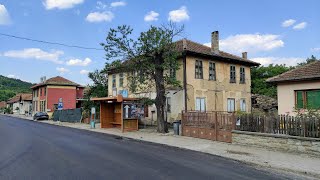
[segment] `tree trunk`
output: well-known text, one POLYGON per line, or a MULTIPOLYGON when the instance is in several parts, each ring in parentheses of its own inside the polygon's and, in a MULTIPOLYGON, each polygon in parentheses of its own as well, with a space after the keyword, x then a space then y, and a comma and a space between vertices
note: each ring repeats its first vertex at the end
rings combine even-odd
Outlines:
POLYGON ((165 89, 163 73, 164 73, 163 69, 161 66, 161 64, 163 60, 160 58, 156 58, 156 64, 158 65, 156 69, 155 70, 155 76, 156 92, 156 96, 155 103, 157 111, 157 131, 160 133, 168 133, 168 130, 167 123, 165 120, 165 104, 166 100, 165 93, 165 89))

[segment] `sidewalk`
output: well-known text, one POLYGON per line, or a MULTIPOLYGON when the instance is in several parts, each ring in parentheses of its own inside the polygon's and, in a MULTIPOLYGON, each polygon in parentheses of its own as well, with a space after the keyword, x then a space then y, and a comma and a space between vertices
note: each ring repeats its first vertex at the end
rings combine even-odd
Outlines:
POLYGON ((91 129, 89 124, 58 122, 50 121, 38 121, 41 122, 56 125, 86 130, 108 134, 139 140, 155 143, 187 149, 224 157, 229 158, 265 168, 270 168, 276 170, 282 170, 293 173, 297 173, 320 178, 320 157, 314 157, 302 154, 294 154, 277 151, 273 151, 255 147, 244 146, 207 140, 175 135, 172 132, 167 134, 158 134, 154 128, 141 129, 136 132, 129 132, 121 133, 121 131, 117 129, 101 129, 100 124, 96 124, 96 129, 91 129))

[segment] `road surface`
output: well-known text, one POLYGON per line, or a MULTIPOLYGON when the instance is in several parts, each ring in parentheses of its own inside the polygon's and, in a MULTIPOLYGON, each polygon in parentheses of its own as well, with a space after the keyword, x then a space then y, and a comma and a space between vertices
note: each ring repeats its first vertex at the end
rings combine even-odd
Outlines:
POLYGON ((231 160, 211 155, 154 144, 119 138, 114 136, 81 130, 57 126, 0 115, 0 180, 13 179, 28 179, 32 180, 59 179, 111 179, 109 180, 124 179, 150 179, 154 180, 159 179, 238 179, 290 179, 290 177, 256 169, 253 167, 231 160))

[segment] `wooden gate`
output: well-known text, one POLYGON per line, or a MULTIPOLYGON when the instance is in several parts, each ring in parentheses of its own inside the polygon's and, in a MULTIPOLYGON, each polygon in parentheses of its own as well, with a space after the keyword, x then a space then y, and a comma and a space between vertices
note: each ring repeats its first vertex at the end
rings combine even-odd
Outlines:
POLYGON ((235 117, 234 113, 221 112, 217 111, 206 112, 192 111, 182 111, 182 123, 181 121, 182 128, 182 135, 192 137, 212 140, 231 143, 232 141, 232 130, 235 129, 235 117))

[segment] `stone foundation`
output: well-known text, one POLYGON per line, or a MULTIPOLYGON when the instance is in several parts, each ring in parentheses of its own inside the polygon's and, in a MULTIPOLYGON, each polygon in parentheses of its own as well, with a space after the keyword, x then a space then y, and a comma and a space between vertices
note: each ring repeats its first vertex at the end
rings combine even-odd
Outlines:
POLYGON ((258 147, 267 148, 273 150, 278 150, 288 152, 300 153, 309 154, 320 156, 320 138, 312 138, 293 136, 278 134, 257 133, 255 132, 238 131, 234 130, 233 132, 232 130, 232 143, 237 144, 254 146, 258 147))

